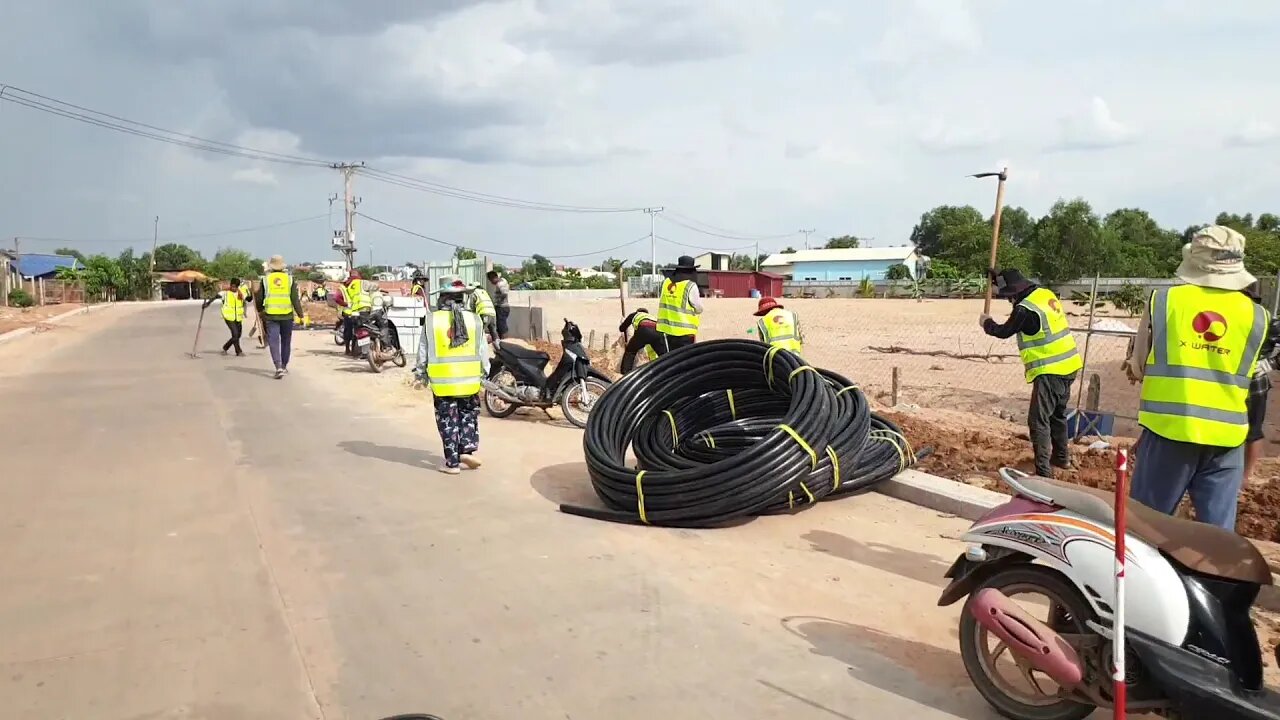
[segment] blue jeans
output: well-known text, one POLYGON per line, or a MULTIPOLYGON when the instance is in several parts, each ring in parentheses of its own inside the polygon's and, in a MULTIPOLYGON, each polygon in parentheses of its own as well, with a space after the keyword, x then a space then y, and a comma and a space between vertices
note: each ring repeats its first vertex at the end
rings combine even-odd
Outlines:
POLYGON ((1232 448, 1198 445, 1171 440, 1144 429, 1136 447, 1134 472, 1132 477, 1131 498, 1165 514, 1173 514, 1184 496, 1189 490, 1197 520, 1231 530, 1235 528, 1238 497, 1243 481, 1244 445, 1232 448))
POLYGON ((291 349, 291 339, 293 327, 293 318, 291 314, 288 318, 278 319, 268 316, 264 318, 264 327, 267 337, 267 342, 275 368, 287 368, 290 359, 291 349))

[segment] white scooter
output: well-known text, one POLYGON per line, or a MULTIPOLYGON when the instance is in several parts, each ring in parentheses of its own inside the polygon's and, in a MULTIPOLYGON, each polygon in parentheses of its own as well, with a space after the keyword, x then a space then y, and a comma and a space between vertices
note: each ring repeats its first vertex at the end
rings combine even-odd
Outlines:
MULTIPOLYGON (((1112 708, 1112 643, 1115 547, 1113 498, 1106 492, 1032 476, 1005 467, 999 474, 1015 496, 976 522, 962 538, 971 545, 945 575, 952 580, 939 599, 939 605, 948 606, 968 596, 959 626, 960 650, 965 667, 978 692, 1003 716, 1017 720, 1080 720, 1099 708, 1112 708), (1041 596, 1039 603, 1026 603, 1020 596, 1041 596)), ((1263 688, 1261 651, 1249 611, 1261 587, 1272 583, 1271 573, 1262 555, 1248 540, 1215 526, 1169 517, 1131 501, 1127 505, 1125 639, 1127 711, 1180 720, 1280 720, 1280 696, 1263 688)))

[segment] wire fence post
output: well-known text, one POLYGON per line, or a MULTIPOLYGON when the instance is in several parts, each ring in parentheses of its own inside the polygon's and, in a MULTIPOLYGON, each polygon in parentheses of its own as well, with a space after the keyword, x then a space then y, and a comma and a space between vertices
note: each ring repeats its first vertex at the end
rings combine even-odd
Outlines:
MULTIPOLYGON (((1098 303, 1097 290, 1100 276, 1098 272, 1093 280, 1090 296, 1090 306, 1088 323, 1086 329, 1086 339, 1082 359, 1082 374, 1087 375, 1090 343, 1093 333, 1096 310, 1098 303)), ((1077 418, 1077 432, 1081 426, 1079 417, 1085 384, 1082 376, 1078 389, 1075 410, 1077 418)))

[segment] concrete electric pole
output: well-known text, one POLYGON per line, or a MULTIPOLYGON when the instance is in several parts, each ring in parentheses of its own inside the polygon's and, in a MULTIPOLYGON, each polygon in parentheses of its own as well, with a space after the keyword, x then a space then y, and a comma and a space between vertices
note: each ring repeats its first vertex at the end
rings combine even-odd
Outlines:
POLYGON ((805 250, 809 249, 809 236, 817 230, 813 229, 801 229, 797 231, 805 236, 805 250))
POLYGON ((656 214, 664 211, 665 207, 651 207, 644 210, 645 213, 650 215, 651 223, 650 231, 651 249, 651 274, 655 275, 659 274, 656 263, 656 238, 654 222, 656 214))
POLYGON ((353 195, 353 178, 358 169, 364 166, 364 162, 357 164, 333 164, 333 168, 342 171, 344 178, 344 230, 340 250, 344 253, 348 274, 354 267, 356 249, 354 233, 354 220, 356 209, 361 200, 353 195))
POLYGON ((156 283, 154 278, 156 261, 156 253, 158 245, 158 226, 159 218, 157 214, 154 219, 153 230, 153 245, 150 257, 149 279, 150 283, 149 285, 150 299, 155 300, 155 295, 156 283))

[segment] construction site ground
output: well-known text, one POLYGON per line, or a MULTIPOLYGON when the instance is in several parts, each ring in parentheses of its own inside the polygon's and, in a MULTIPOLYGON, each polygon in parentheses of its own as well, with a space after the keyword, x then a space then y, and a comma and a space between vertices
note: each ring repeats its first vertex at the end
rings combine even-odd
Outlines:
POLYGON ((0 307, 0 335, 18 329, 35 326, 39 332, 54 327, 46 322, 51 318, 84 307, 82 304, 68 303, 66 304, 56 304, 26 308, 0 307))

